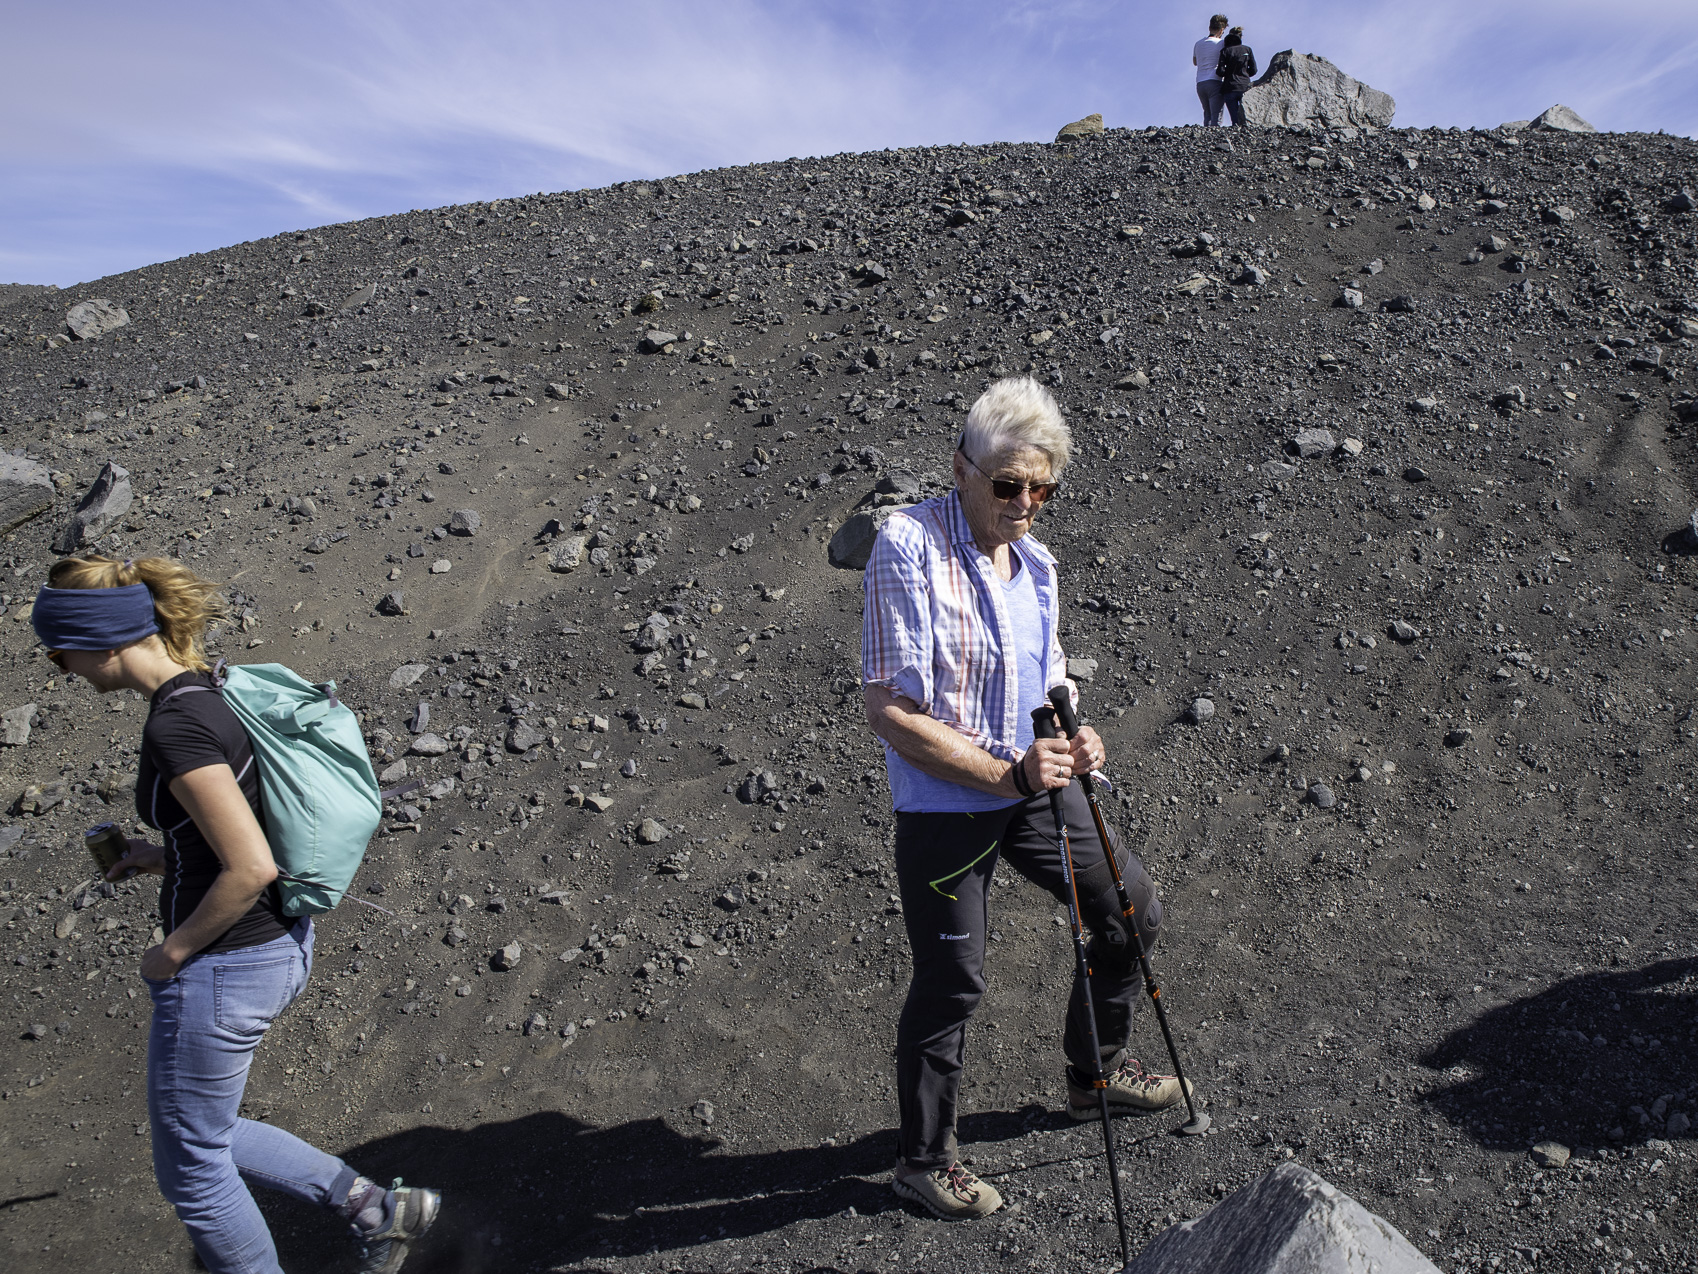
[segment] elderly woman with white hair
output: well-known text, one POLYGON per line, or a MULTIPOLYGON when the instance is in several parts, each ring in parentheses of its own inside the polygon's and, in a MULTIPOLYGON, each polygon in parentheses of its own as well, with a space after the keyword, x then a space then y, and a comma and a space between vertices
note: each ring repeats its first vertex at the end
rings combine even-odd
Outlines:
MULTIPOLYGON (((1177 1079, 1149 1072, 1125 1047, 1137 997, 1138 965, 1133 933, 1117 904, 1103 844, 1073 775, 1099 768, 1105 756, 1101 738, 1087 726, 1067 739, 1034 739, 1031 715, 1065 679, 1055 558, 1029 533, 1042 506, 1055 495, 1070 454, 1070 432, 1053 397, 1033 379, 997 381, 972 405, 953 460, 955 490, 892 515, 881 530, 866 571, 862 655, 868 725, 883 742, 896 822, 895 859, 914 972, 896 1036, 900 1128, 894 1191, 947 1219, 981 1218, 1000 1207, 1000 1195, 957 1162, 955 1130, 967 1025, 983 994, 990 887, 999 859, 1061 900, 1066 889, 1048 797, 1060 792, 1074 858, 1080 907, 1093 936, 1088 957, 1100 1056, 1092 1056, 1084 986, 1076 977, 1067 1011, 1064 1044, 1069 1113, 1077 1120, 1099 1118, 1098 1085, 1106 1082, 1111 1112, 1161 1109, 1182 1099, 1177 1079)), ((1117 843, 1113 848, 1149 947, 1160 931, 1161 904, 1139 860, 1117 843)))

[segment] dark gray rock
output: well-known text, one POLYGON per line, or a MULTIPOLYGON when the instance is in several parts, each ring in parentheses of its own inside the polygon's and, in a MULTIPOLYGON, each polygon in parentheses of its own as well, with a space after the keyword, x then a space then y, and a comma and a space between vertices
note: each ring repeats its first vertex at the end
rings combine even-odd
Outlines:
POLYGON ((546 742, 548 736, 520 718, 511 724, 505 738, 505 745, 509 751, 516 753, 524 753, 546 742))
POLYGON ((470 537, 476 535, 481 525, 481 517, 477 511, 470 509, 463 509, 452 512, 448 527, 451 534, 470 537))
POLYGON ((1274 54, 1265 74, 1244 94, 1243 105, 1248 123, 1264 127, 1278 127, 1315 123, 1330 129, 1347 125, 1389 127, 1395 112, 1395 101, 1390 95, 1374 89, 1344 73, 1324 57, 1287 50, 1274 54))
POLYGON ((506 971, 516 967, 522 958, 523 948, 519 942, 515 941, 504 946, 492 955, 491 964, 497 971, 506 971))
POLYGON ((1337 803, 1337 796, 1327 784, 1316 781, 1307 788, 1307 799, 1319 808, 1324 809, 1332 809, 1337 803))
POLYGON ((765 770, 747 776, 739 786, 736 794, 739 800, 747 804, 759 803, 779 790, 780 782, 776 774, 769 770, 765 770))
POLYGON ((404 606, 403 594, 401 590, 396 590, 383 596, 376 604, 376 609, 379 614, 392 617, 401 616, 407 613, 404 606))
POLYGON ((99 540, 131 507, 133 500, 129 471, 109 460, 102 468, 55 543, 55 551, 65 555, 99 540))
POLYGON ((848 518, 833 536, 828 546, 828 560, 832 566, 847 569, 864 570, 879 533, 890 516, 911 506, 905 505, 894 505, 861 511, 848 518))
POLYGON ((39 462, 22 457, 0 454, 0 534, 8 532, 51 507, 55 492, 49 469, 39 462))
POLYGON ((920 478, 908 470, 896 469, 880 477, 874 487, 874 493, 897 495, 911 500, 918 499, 922 490, 922 482, 920 478))
POLYGON ((1298 1162, 1286 1162, 1225 1199, 1201 1216, 1164 1230, 1127 1268, 1126 1274, 1439 1274, 1438 1268, 1390 1224, 1298 1162))
POLYGON ((373 283, 365 286, 345 297, 341 304, 340 308, 344 310, 355 309, 370 303, 375 299, 377 292, 377 285, 373 283))
POLYGON ((1216 714, 1216 707, 1212 699, 1204 697, 1198 697, 1188 707, 1184 716, 1192 723, 1200 725, 1213 719, 1216 714))
POLYGON ((1337 439, 1330 430, 1322 428, 1308 428, 1297 432, 1291 441, 1289 448, 1291 452, 1304 458, 1313 458, 1330 454, 1337 447, 1337 439))

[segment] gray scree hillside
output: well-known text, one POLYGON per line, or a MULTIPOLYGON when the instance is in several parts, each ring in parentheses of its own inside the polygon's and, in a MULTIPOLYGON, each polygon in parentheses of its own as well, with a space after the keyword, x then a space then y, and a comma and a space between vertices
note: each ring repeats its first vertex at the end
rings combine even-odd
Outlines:
MULTIPOLYGON (((1106 1269, 1116 1249, 1097 1129, 1065 1118, 1059 1006, 1072 966, 1053 900, 998 868, 984 1000, 969 1042, 961 1152, 1017 1206, 983 1224, 944 1228, 892 1199, 893 1035, 908 968, 881 751, 865 729, 858 668, 864 531, 881 514, 944 489, 963 412, 992 376, 1034 374, 1056 393, 1074 431, 1074 459, 1036 532, 1060 560, 1060 637, 1116 782, 1107 812, 1160 881, 1168 917, 1155 963, 1212 1132, 1179 1139, 1162 1118, 1120 1124, 1128 1207, 1140 1246, 1293 1159, 1326 1176, 1452 1271, 1651 1269, 1698 1261, 1694 1116, 1698 563, 1688 525, 1698 501, 1698 143, 1672 136, 1304 127, 1110 130, 1069 142, 927 147, 794 160, 374 218, 231 246, 0 306, 0 450, 0 563, 0 1007, 0 1124, 8 1175, 0 1265, 21 1270, 188 1269, 193 1256, 151 1181, 143 1075, 149 1001, 134 968, 157 923, 155 882, 94 883, 82 830, 133 815, 142 701, 69 684, 38 654, 25 614, 65 529, 109 462, 128 471, 130 505, 96 490, 106 554, 169 553, 229 586, 234 610, 212 653, 335 679, 387 784, 424 781, 390 808, 354 889, 395 917, 347 902, 318 924, 315 976, 256 1056, 247 1109, 334 1147, 366 1172, 444 1188, 448 1204, 418 1270, 998 1272, 1106 1269), (100 299, 130 318, 94 340, 71 336, 68 310, 100 299)), ((311 1225, 278 1226, 286 1270, 348 1269, 348 1250, 311 1225)), ((1147 1062, 1165 1051, 1147 1011, 1132 1036, 1147 1062)))

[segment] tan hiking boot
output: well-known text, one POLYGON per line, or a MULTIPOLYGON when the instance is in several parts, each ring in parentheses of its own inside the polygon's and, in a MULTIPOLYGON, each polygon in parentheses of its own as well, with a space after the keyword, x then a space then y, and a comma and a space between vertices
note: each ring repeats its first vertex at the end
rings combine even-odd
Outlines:
MULTIPOLYGON (((1122 1050, 1117 1060, 1110 1059, 1107 1092, 1111 1117, 1116 1114, 1158 1111, 1172 1106, 1184 1100, 1177 1077, 1152 1073, 1138 1060, 1122 1050)), ((1075 1070, 1071 1065, 1068 1069, 1068 1113, 1075 1121, 1090 1121, 1102 1117, 1096 1089, 1078 1083, 1075 1070)), ((1187 1093, 1194 1093, 1194 1086, 1187 1081, 1187 1093)))
POLYGON ((944 1220, 969 1220, 981 1218, 999 1210, 1003 1199, 993 1186, 981 1180, 958 1163, 948 1169, 922 1170, 909 1174, 899 1162, 893 1182, 893 1190, 899 1197, 920 1204, 944 1220))

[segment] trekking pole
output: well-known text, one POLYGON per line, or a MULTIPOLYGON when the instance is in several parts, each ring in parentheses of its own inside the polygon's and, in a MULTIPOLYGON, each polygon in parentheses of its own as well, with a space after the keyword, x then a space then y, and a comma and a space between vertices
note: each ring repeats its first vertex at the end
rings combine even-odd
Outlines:
MULTIPOLYGON (((1093 1069, 1091 1085, 1097 1092, 1123 1267, 1131 1262, 1107 1092, 1107 1080, 1104 1075, 1080 907, 1061 797, 1061 789, 1050 789, 1049 797, 1067 894, 1067 905, 1076 962, 1076 973, 1082 987, 1093 1069)), ((1037 738, 1057 738, 1058 734, 1053 708, 1043 707, 1032 711, 1034 734, 1037 738)))
MULTIPOLYGON (((1161 1031, 1191 1120, 1178 1130, 1185 1135, 1201 1135, 1212 1123, 1210 1116, 1197 1110, 1179 1058, 1161 996, 1143 940, 1140 923, 1122 877, 1103 814, 1097 799, 1090 772, 1082 772, 1078 777, 1092 814, 1123 914, 1131 925, 1145 986, 1153 1004, 1161 1031)), ((1078 724, 1067 687, 1057 686, 1050 691, 1050 699, 1066 737, 1070 739, 1078 733, 1078 724)))

